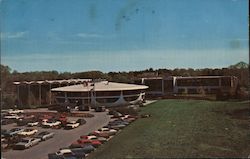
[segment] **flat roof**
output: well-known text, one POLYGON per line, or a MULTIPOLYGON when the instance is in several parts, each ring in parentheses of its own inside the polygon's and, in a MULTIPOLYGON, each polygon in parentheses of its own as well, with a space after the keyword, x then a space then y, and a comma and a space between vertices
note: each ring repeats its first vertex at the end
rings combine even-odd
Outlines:
POLYGON ((64 83, 69 83, 84 82, 88 82, 93 80, 91 79, 70 79, 66 80, 51 80, 35 81, 26 81, 18 82, 20 81, 16 82, 12 82, 16 85, 23 84, 41 84, 50 83, 50 84, 57 83, 61 83, 59 84, 64 83))
POLYGON ((92 90, 95 91, 113 91, 130 90, 136 90, 147 89, 148 87, 149 86, 133 84, 118 83, 114 82, 102 81, 103 82, 89 83, 88 84, 88 85, 81 84, 68 86, 56 88, 51 89, 51 91, 55 91, 72 92, 87 92, 92 90))
POLYGON ((183 76, 171 76, 167 77, 147 77, 149 78, 146 77, 141 79, 147 79, 151 80, 158 79, 168 79, 172 78, 181 79, 190 79, 194 78, 192 79, 199 78, 215 78, 230 77, 235 77, 233 76, 185 76, 187 77, 183 76))

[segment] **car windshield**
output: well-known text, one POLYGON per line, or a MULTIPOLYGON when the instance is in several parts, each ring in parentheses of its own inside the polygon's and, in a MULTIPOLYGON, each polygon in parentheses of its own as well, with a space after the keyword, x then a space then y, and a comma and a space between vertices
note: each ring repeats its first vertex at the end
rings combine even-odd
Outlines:
POLYGON ((11 129, 10 132, 13 132, 21 130, 18 128, 13 128, 15 129, 11 129))
POLYGON ((42 132, 37 135, 45 135, 50 133, 47 132, 42 132))
POLYGON ((25 143, 29 143, 30 140, 28 139, 22 139, 21 142, 25 143))
POLYGON ((32 129, 26 129, 25 132, 27 132, 34 131, 32 129))

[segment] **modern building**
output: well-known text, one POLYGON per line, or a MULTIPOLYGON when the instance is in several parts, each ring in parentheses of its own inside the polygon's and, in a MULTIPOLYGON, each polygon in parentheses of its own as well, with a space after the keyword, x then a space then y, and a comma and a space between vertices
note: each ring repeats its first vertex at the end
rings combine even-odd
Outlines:
POLYGON ((171 76, 173 77, 168 77, 166 78, 160 77, 142 78, 140 83, 149 86, 149 89, 147 89, 146 94, 155 96, 160 95, 184 94, 203 94, 201 93, 210 94, 216 94, 220 91, 227 93, 236 91, 237 85, 238 85, 238 81, 237 77, 231 76, 195 76, 189 77, 171 76))
POLYGON ((66 80, 54 80, 34 81, 28 81, 16 82, 12 83, 14 84, 16 88, 17 104, 22 106, 22 105, 26 106, 27 104, 28 106, 35 105, 49 105, 53 103, 54 101, 54 99, 51 93, 51 89, 54 88, 73 85, 80 84, 92 81, 92 79, 70 79, 66 80))
POLYGON ((89 82, 82 84, 75 85, 56 88, 51 89, 53 96, 55 97, 56 103, 60 104, 67 103, 73 104, 81 106, 90 106, 94 107, 101 106, 111 107, 116 106, 120 106, 134 104, 138 104, 140 103, 144 100, 145 96, 145 92, 147 88, 148 90, 148 86, 142 85, 130 84, 120 83, 105 81, 102 81, 98 82, 89 82))

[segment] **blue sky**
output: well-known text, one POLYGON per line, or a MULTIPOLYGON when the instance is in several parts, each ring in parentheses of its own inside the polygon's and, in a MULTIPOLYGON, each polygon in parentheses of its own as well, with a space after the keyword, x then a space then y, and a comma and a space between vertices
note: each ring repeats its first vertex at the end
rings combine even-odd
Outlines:
POLYGON ((248 62, 248 10, 248 0, 129 0, 20 0, 0 0, 1 32, 1 63, 9 66, 13 69, 21 72, 28 71, 55 70, 62 72, 64 71, 77 72, 82 71, 99 70, 104 72, 115 71, 122 71, 141 70, 149 68, 166 68, 170 69, 177 68, 207 68, 224 67, 242 61, 248 62))

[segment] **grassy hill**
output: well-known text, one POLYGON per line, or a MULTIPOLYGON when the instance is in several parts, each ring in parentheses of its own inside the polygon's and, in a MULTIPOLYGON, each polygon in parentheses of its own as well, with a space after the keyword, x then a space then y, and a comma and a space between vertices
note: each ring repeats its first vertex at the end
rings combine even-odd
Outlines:
POLYGON ((89 156, 90 159, 95 158, 105 158, 109 159, 114 158, 152 158, 181 157, 247 157, 250 153, 249 112, 249 102, 225 102, 186 100, 162 100, 142 108, 142 113, 147 113, 152 115, 152 117, 139 119, 127 127, 107 143, 99 148, 89 156))

